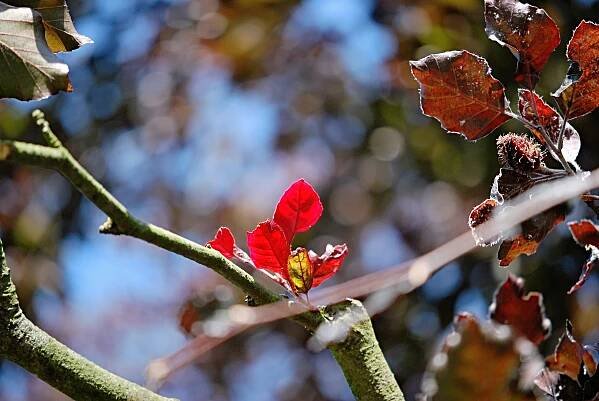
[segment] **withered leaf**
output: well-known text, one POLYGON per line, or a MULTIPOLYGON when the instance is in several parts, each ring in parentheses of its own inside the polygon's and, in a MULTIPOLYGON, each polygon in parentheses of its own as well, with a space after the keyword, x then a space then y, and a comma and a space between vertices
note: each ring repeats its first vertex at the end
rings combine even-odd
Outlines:
MULTIPOLYGON (((441 352, 435 355, 424 378, 422 388, 423 394, 426 400, 445 401, 509 401, 536 400, 530 389, 520 387, 518 380, 518 373, 523 367, 521 360, 534 357, 530 354, 524 355, 517 350, 511 337, 506 338, 493 331, 492 327, 481 327, 474 317, 468 314, 459 314, 455 321, 455 331, 446 338, 441 352)), ((529 352, 536 354, 535 350, 530 347, 529 352)))
POLYGON ((595 266, 599 264, 599 227, 589 220, 581 220, 567 223, 573 237, 579 245, 583 246, 591 253, 583 268, 582 272, 578 280, 567 293, 572 293, 582 287, 588 278, 595 266))
POLYGON ((485 0, 485 30, 490 39, 495 41, 501 45, 509 48, 518 60, 518 66, 515 78, 517 82, 530 89, 534 88, 539 79, 540 74, 550 56, 560 42, 559 28, 543 9, 514 0, 485 0))
MULTIPOLYGON (((550 106, 540 97, 534 92, 520 88, 519 93, 519 111, 522 117, 533 125, 543 127, 554 143, 557 143, 560 132, 564 121, 557 111, 550 106)), ((570 162, 574 162, 578 155, 581 145, 580 137, 577 131, 567 122, 563 134, 563 142, 562 153, 565 159, 570 162)), ((534 128, 532 132, 540 143, 545 143, 542 133, 534 128)))
POLYGON ((45 37, 49 47, 54 53, 74 50, 85 44, 92 43, 91 39, 78 33, 72 21, 66 0, 3 0, 4 3, 17 7, 29 7, 40 13, 42 17, 45 30, 45 37))
POLYGON ((599 106, 599 24, 587 21, 582 21, 575 30, 573 35, 568 45, 567 54, 572 63, 565 79, 560 88, 553 94, 560 102, 561 107, 567 111, 569 118, 576 118, 589 113, 599 106))
POLYGON ((490 68, 486 60, 469 52, 463 50, 433 54, 417 61, 410 61, 412 73, 420 85, 420 96, 423 113, 440 121, 443 127, 450 132, 461 134, 467 139, 473 141, 482 138, 511 118, 506 113, 506 102, 504 88, 500 82, 491 75, 490 68))
POLYGON ((41 99, 61 91, 71 91, 72 87, 68 77, 68 66, 60 62, 48 47, 45 38, 45 32, 43 22, 40 14, 29 8, 16 8, 0 2, 0 20, 2 27, 0 34, 0 72, 0 98, 9 97, 24 100, 41 99))
POLYGON ((538 345, 550 334, 550 322, 545 316, 542 295, 537 292, 531 292, 526 294, 524 290, 524 283, 522 279, 509 275, 505 282, 499 287, 495 294, 494 301, 489 310, 491 319, 501 324, 509 325, 520 335, 525 337, 532 342, 538 345))

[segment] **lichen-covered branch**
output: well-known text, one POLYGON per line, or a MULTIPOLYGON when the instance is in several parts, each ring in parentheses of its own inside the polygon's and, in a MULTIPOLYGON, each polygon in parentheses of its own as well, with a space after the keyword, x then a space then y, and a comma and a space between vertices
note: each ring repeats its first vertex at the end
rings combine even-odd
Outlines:
MULTIPOLYGON (((108 234, 125 235, 137 238, 187 258, 210 268, 239 288, 260 304, 275 302, 281 299, 279 295, 270 291, 261 285, 247 272, 223 256, 219 252, 194 242, 165 229, 142 221, 130 214, 128 210, 89 173, 78 162, 53 134, 40 112, 35 116, 50 147, 9 140, 0 140, 0 160, 3 160, 53 169, 60 173, 72 183, 74 187, 106 214, 108 219, 100 228, 100 232, 108 234)), ((358 400, 386 400, 403 401, 403 395, 385 360, 368 319, 367 324, 362 322, 357 325, 362 329, 352 330, 346 342, 329 347, 333 352, 358 400), (372 372, 385 371, 386 373, 379 378, 365 370, 364 375, 358 374, 356 370, 371 364, 377 368, 372 372), (363 352, 366 350, 379 350, 376 352, 363 352)), ((315 312, 307 312, 291 318, 312 332, 325 320, 320 314, 315 312)))
POLYGON ((20 309, 15 287, 10 277, 10 272, 0 243, 0 356, 8 359, 19 365, 54 387, 76 400, 85 401, 175 401, 174 399, 163 397, 147 389, 111 373, 78 354, 45 332, 30 321, 20 309))

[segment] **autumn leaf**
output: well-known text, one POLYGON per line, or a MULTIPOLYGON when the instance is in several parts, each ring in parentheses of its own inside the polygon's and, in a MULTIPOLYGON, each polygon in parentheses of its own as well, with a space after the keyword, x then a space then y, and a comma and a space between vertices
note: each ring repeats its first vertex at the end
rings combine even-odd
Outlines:
POLYGON ((526 351, 516 348, 512 337, 502 336, 486 324, 483 328, 472 315, 462 313, 457 316, 454 324, 455 330, 446 338, 441 351, 433 357, 423 380, 422 389, 425 400, 440 401, 511 401, 536 400, 530 389, 531 384, 522 385, 517 379, 519 371, 524 368, 522 360, 537 358, 535 349, 529 347, 526 351))
POLYGON ((45 31, 45 35, 46 41, 50 49, 54 52, 61 52, 75 50, 85 44, 94 43, 91 39, 77 32, 70 15, 66 0, 3 0, 6 4, 17 7, 29 7, 41 14, 45 31))
POLYGON ((489 38, 503 46, 508 47, 518 61, 518 67, 514 78, 517 82, 530 89, 534 88, 548 59, 560 42, 559 28, 543 9, 514 0, 485 0, 485 29, 489 38))
POLYGON ((288 263, 288 259, 290 255, 290 247, 282 228, 274 222, 268 220, 258 224, 254 230, 247 233, 247 242, 249 250, 249 254, 256 268, 265 270, 273 274, 285 282, 289 282, 288 263))
POLYGON ((599 24, 587 21, 582 21, 575 30, 568 45, 567 54, 572 63, 565 79, 561 86, 553 95, 558 98, 563 109, 567 111, 569 118, 576 118, 589 113, 599 106, 599 24))
POLYGON ((450 132, 462 134, 467 139, 473 141, 482 138, 511 118, 506 113, 507 109, 504 89, 501 83, 491 75, 489 66, 485 59, 465 51, 453 51, 430 55, 417 61, 410 61, 412 73, 420 85, 420 96, 423 113, 440 121, 443 127, 450 132))
POLYGON ((322 204, 318 195, 312 186, 303 179, 299 179, 290 186, 285 192, 277 204, 273 219, 283 230, 289 243, 291 243, 295 234, 306 231, 314 225, 321 217, 323 210, 322 204))
POLYGON ((491 319, 501 324, 509 325, 518 333, 537 345, 541 343, 550 333, 550 322, 545 316, 542 295, 537 292, 533 292, 526 294, 524 291, 524 283, 522 279, 509 275, 505 282, 499 287, 495 294, 494 301, 489 310, 491 319))
POLYGON ((206 244, 210 247, 220 252, 224 256, 229 259, 232 259, 234 256, 235 240, 233 235, 229 228, 225 227, 220 227, 217 232, 213 240, 211 240, 206 244))
POLYGON ((313 278, 312 287, 316 287, 326 280, 333 276, 341 266, 345 259, 348 253, 348 248, 346 244, 333 246, 328 243, 324 254, 317 256, 314 252, 310 252, 310 259, 313 265, 314 276, 313 278))
MULTIPOLYGON (((558 138, 564 121, 557 111, 551 107, 540 97, 534 92, 520 88, 519 93, 519 111, 521 116, 535 126, 539 126, 543 127, 554 143, 558 143, 558 138)), ((567 162, 574 162, 578 155, 581 145, 580 137, 577 131, 567 122, 563 132, 563 142, 562 153, 567 162)), ((531 131, 540 143, 545 143, 544 137, 539 130, 533 129, 531 131)))
POLYGON ((568 226, 573 237, 579 245, 583 246, 591 253, 577 282, 571 288, 568 292, 570 294, 579 289, 584 285, 594 267, 599 263, 599 227, 589 220, 582 220, 568 223, 568 226))
POLYGON ((66 64, 60 62, 52 52, 46 43, 44 26, 41 15, 28 7, 16 8, 0 2, 0 20, 2 27, 0 34, 0 50, 3 56, 0 60, 0 97, 9 97, 24 100, 41 99, 61 91, 71 91, 72 87, 68 77, 68 68, 66 64))

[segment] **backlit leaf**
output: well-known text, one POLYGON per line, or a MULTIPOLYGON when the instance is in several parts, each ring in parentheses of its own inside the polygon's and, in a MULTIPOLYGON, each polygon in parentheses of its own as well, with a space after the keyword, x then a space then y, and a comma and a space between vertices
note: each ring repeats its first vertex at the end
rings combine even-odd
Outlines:
POLYGON ((259 224, 254 230, 247 233, 247 242, 249 250, 249 254, 256 268, 265 270, 286 281, 289 282, 288 265, 288 258, 291 252, 289 244, 281 227, 274 222, 268 220, 259 224))
POLYGON ((314 272, 312 287, 316 287, 334 275, 339 269, 343 263, 348 253, 348 248, 346 244, 333 246, 329 244, 326 248, 325 253, 319 256, 312 252, 310 254, 312 261, 314 272))
POLYGON ((4 3, 17 7, 26 7, 33 8, 42 15, 45 32, 45 37, 49 47, 54 52, 70 51, 76 49, 85 44, 92 43, 91 39, 77 32, 70 15, 66 0, 4 0, 4 3))
POLYGON ((582 220, 578 221, 567 223, 573 237, 578 244, 586 248, 591 253, 583 268, 582 272, 578 280, 570 290, 568 293, 572 293, 581 288, 588 278, 594 267, 599 264, 599 228, 589 220, 582 220))
POLYGON ((323 210, 322 204, 318 195, 312 186, 302 178, 292 184, 284 193, 277 205, 274 215, 274 220, 284 231, 287 239, 291 243, 295 233, 303 232, 309 229, 318 221, 322 214, 323 210))
POLYGON ((234 257, 235 240, 233 235, 229 228, 225 227, 220 227, 217 232, 213 240, 209 241, 207 245, 223 254, 226 258, 231 259, 234 257))
POLYGON ((575 30, 573 35, 568 45, 567 54, 572 63, 565 79, 561 86, 553 95, 559 98, 562 109, 568 110, 568 116, 571 118, 579 117, 589 113, 599 106, 599 25, 595 23, 587 21, 582 21, 575 30))
MULTIPOLYGON (((521 89, 519 92, 519 111, 522 117, 534 125, 543 127, 554 143, 557 143, 558 138, 563 121, 563 119, 556 110, 551 107, 546 103, 535 93, 528 90, 521 89)), ((580 137, 577 131, 567 122, 563 136, 563 144, 562 153, 565 159, 570 162, 576 161, 581 145, 580 137)), ((531 130, 540 143, 545 143, 543 136, 538 130, 531 130)))
POLYGON ((296 248, 290 255, 288 259, 288 269, 291 287, 295 293, 307 293, 313 285, 313 266, 308 255, 308 251, 304 248, 296 248))
POLYGON ((466 138, 472 141, 482 138, 511 118, 506 113, 506 104, 504 88, 500 82, 491 75, 489 66, 485 59, 465 51, 452 51, 443 53, 430 55, 417 61, 410 61, 412 73, 420 85, 420 96, 423 113, 440 121, 443 127, 450 132, 462 134, 466 138))
POLYGON ((43 22, 40 14, 29 8, 16 8, 0 2, 0 72, 0 97, 9 97, 24 100, 41 99, 61 91, 71 91, 72 87, 68 77, 68 68, 66 64, 60 62, 48 47, 45 38, 45 32, 43 22))
POLYGON ((518 334, 523 336, 535 344, 539 344, 549 335, 550 329, 550 322, 545 316, 543 303, 541 293, 533 292, 526 294, 524 291, 523 280, 510 275, 498 289, 495 294, 493 303, 490 308, 490 315, 491 319, 501 324, 510 325, 518 334))
POLYGON ((485 0, 485 30, 490 39, 495 41, 501 45, 509 48, 519 62, 515 77, 516 81, 528 88, 532 89, 539 80, 539 76, 548 59, 560 42, 559 28, 543 9, 514 0, 485 0))

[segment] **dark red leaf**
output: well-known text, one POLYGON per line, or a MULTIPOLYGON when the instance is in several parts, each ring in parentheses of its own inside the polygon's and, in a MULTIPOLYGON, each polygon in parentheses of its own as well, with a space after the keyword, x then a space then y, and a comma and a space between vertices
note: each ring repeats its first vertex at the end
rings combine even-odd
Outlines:
POLYGON ((518 60, 518 68, 515 77, 516 81, 528 88, 534 88, 548 59, 560 42, 559 28, 544 10, 515 0, 485 0, 485 12, 486 32, 489 38, 504 46, 508 47, 518 60))
POLYGON ((522 279, 509 275, 507 279, 499 288, 496 292, 494 298, 494 302, 490 308, 490 315, 491 319, 501 324, 509 325, 518 333, 538 345, 549 335, 550 329, 550 322, 545 316, 543 303, 541 294, 536 292, 525 294, 522 279))
POLYGON ((316 287, 334 275, 339 269, 348 253, 348 248, 346 244, 333 246, 329 244, 326 248, 325 253, 318 257, 314 252, 310 252, 310 256, 313 266, 314 275, 312 283, 312 287, 316 287))
POLYGON ((499 335, 487 325, 479 324, 472 315, 462 313, 455 318, 455 331, 448 335, 440 352, 433 357, 424 378, 422 388, 425 401, 532 401, 537 400, 532 393, 532 384, 525 380, 518 380, 520 372, 527 369, 526 361, 538 359, 537 351, 532 347, 516 347, 512 337, 506 338, 499 335))
POLYGON ((585 283, 594 267, 599 264, 599 228, 589 220, 582 220, 578 221, 567 223, 573 237, 578 244, 584 247, 592 253, 584 266, 581 274, 578 280, 571 288, 568 292, 570 294, 581 288, 585 283))
POLYGON ((220 227, 215 235, 213 240, 208 241, 207 245, 213 249, 217 250, 224 256, 229 259, 234 258, 235 254, 234 250, 235 246, 235 240, 233 235, 229 228, 225 227, 220 227))
POLYGON ((303 179, 299 179, 290 186, 284 193, 277 205, 274 215, 274 220, 284 231, 289 243, 291 243, 295 233, 303 232, 309 229, 318 221, 322 214, 323 210, 322 204, 318 195, 312 186, 303 179))
POLYGON ((599 106, 599 25, 589 21, 582 21, 575 30, 568 45, 567 54, 572 63, 567 75, 561 87, 552 95, 558 97, 563 109, 568 111, 569 118, 576 118, 589 113, 599 106))
POLYGON ((489 66, 485 59, 465 51, 452 51, 443 53, 430 55, 417 61, 410 61, 412 73, 420 85, 420 96, 423 113, 440 121, 443 127, 450 132, 462 134, 467 139, 473 141, 482 138, 511 118, 506 113, 506 102, 504 88, 500 82, 491 75, 489 66))
MULTIPOLYGON (((550 137, 556 143, 563 123, 563 119, 557 111, 544 102, 542 98, 532 91, 521 89, 519 91, 519 111, 522 117, 531 123, 536 126, 542 126, 550 137)), ((567 161, 573 162, 577 158, 581 145, 580 137, 577 131, 567 122, 564 131, 562 153, 567 161)), ((538 130, 531 130, 540 143, 545 143, 543 136, 538 130)))
POLYGON ((581 194, 581 199, 586 203, 588 207, 592 209, 597 217, 599 217, 599 195, 589 194, 583 194, 582 196, 581 194))
POLYGON ((254 230, 247 233, 247 242, 250 256, 256 268, 265 270, 282 279, 289 283, 288 260, 291 251, 289 244, 281 227, 277 224, 269 220, 259 223, 254 230))
POLYGON ((591 353, 582 346, 572 335, 572 325, 568 320, 566 323, 566 330, 560 339, 553 355, 549 356, 546 361, 547 367, 552 371, 567 375, 574 380, 578 380, 579 374, 584 365, 589 372, 595 372, 598 367, 591 353))
POLYGON ((540 244, 553 228, 565 220, 566 208, 563 204, 535 216, 521 224, 521 233, 510 239, 503 241, 498 252, 498 256, 501 266, 508 266, 514 259, 523 254, 528 255, 535 254, 540 244))

